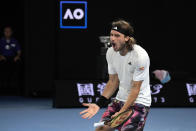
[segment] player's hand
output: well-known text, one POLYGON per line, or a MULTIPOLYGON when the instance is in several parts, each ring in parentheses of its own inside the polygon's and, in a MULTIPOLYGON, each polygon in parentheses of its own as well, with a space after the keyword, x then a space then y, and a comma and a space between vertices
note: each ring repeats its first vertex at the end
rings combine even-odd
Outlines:
POLYGON ((88 107, 85 111, 84 109, 82 112, 79 113, 81 114, 83 119, 87 119, 86 118, 90 119, 91 118, 99 111, 100 107, 98 105, 91 103, 83 103, 83 106, 87 106, 88 107))
POLYGON ((110 117, 113 118, 120 114, 120 112, 116 112, 115 114, 110 117))

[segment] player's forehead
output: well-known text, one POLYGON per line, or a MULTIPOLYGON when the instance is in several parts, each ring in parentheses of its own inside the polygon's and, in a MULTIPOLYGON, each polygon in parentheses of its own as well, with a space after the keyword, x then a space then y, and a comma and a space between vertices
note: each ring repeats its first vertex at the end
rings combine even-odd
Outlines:
POLYGON ((123 36, 123 34, 117 31, 113 30, 112 31, 111 29, 110 34, 114 35, 118 35, 123 36))

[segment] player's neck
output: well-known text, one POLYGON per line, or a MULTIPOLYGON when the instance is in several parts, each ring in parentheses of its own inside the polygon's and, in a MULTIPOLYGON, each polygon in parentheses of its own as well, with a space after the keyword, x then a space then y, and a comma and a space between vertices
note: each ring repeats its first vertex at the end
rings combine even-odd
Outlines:
POLYGON ((121 56, 125 56, 129 51, 126 47, 125 45, 124 48, 122 48, 119 52, 121 56))

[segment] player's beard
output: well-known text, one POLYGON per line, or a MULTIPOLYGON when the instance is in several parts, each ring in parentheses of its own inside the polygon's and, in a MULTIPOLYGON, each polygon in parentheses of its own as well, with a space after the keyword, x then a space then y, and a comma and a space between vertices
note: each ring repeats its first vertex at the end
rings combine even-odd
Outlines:
POLYGON ((120 51, 124 49, 126 47, 125 43, 121 43, 118 49, 117 44, 115 48, 114 46, 115 49, 113 50, 118 51, 120 51))
POLYGON ((111 43, 113 48, 116 52, 119 51, 123 50, 126 46, 126 44, 125 43, 121 43, 119 47, 118 47, 116 43, 111 43))

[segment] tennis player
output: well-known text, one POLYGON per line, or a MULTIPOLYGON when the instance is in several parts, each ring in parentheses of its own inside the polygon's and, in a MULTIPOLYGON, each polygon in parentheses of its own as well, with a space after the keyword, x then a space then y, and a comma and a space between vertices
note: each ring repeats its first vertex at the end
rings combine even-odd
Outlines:
MULTIPOLYGON (((148 55, 146 51, 140 46, 136 42, 133 36, 134 31, 132 26, 126 21, 122 20, 112 22, 112 26, 110 34, 110 41, 113 46, 107 50, 106 58, 108 63, 108 67, 109 79, 105 88, 102 95, 96 103, 84 103, 83 105, 89 107, 80 113, 84 119, 88 118, 89 119, 93 117, 99 110, 101 108, 108 105, 108 107, 102 116, 101 121, 106 121, 116 116, 120 113, 130 109, 130 108, 134 108, 134 114, 125 122, 120 126, 118 128, 119 131, 143 131, 146 119, 150 108, 151 102, 151 94, 149 82, 149 72, 150 60, 148 55), (117 95, 109 105, 109 99, 115 92, 119 88, 117 95)), ((98 129, 105 131, 103 127, 98 129)))

